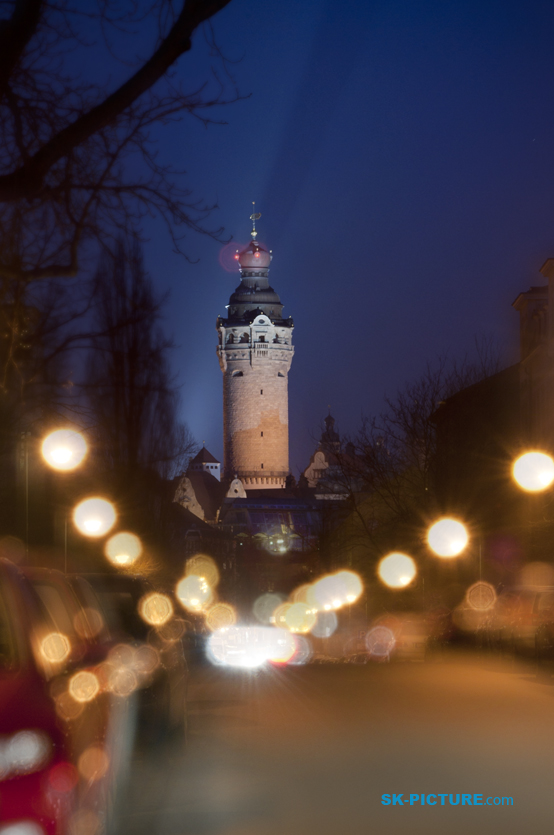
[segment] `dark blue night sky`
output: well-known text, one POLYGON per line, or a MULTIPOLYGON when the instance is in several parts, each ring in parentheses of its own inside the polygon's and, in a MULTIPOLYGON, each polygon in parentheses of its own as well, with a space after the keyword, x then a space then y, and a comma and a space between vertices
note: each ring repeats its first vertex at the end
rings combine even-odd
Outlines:
MULTIPOLYGON (((553 5, 546 2, 436 2, 338 3, 321 0, 266 2, 235 0, 213 21, 223 51, 241 62, 233 67, 241 93, 251 96, 214 114, 229 124, 205 128, 191 118, 160 132, 162 158, 187 169, 194 194, 220 205, 210 220, 241 243, 247 242, 252 199, 262 214, 258 237, 274 251, 270 280, 295 322, 295 356, 290 375, 291 470, 305 468, 329 404, 342 432, 355 430, 362 414, 380 411, 385 390, 391 394, 442 352, 460 356, 472 351, 475 336, 490 335, 499 342, 505 365, 517 359, 517 315, 510 306, 519 291, 544 282, 537 269, 554 251, 554 68, 552 60, 553 5)), ((240 278, 219 266, 220 243, 190 233, 186 252, 199 263, 190 264, 175 254, 160 222, 147 225, 146 264, 160 286, 172 292, 167 321, 175 338, 174 367, 183 395, 183 414, 195 436, 220 458, 222 454, 222 384, 216 353, 215 320, 240 278)), ((179 78, 201 79, 205 49, 198 35, 194 51, 179 62, 179 78)))

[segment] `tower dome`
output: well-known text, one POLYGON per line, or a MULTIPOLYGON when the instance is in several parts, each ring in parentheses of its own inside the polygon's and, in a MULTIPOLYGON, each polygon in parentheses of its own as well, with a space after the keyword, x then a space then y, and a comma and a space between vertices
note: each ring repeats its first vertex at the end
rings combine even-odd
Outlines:
POLYGON ((259 270, 266 275, 271 261, 271 254, 265 249, 254 238, 242 252, 237 252, 235 257, 239 264, 242 275, 245 270, 259 270))
POLYGON ((247 490, 284 488, 289 471, 288 444, 288 375, 294 350, 292 343, 293 318, 282 319, 283 306, 278 295, 268 283, 268 273, 272 254, 256 240, 255 224, 261 215, 254 212, 251 216, 253 224, 250 244, 235 256, 240 268, 241 282, 230 297, 226 317, 219 317, 216 324, 219 340, 217 351, 223 378, 224 442, 224 470, 226 479, 239 478, 247 490))

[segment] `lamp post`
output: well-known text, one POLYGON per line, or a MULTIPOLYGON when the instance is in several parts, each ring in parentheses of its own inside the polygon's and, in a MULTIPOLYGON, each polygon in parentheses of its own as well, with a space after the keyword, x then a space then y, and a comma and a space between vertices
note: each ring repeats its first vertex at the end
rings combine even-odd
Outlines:
MULTIPOLYGON (((41 450, 44 459, 49 466, 56 471, 67 472, 75 470, 83 461, 88 451, 87 443, 82 435, 74 429, 64 428, 52 432, 43 439, 41 450)), ((64 513, 64 570, 67 574, 68 519, 68 512, 66 507, 64 513)))

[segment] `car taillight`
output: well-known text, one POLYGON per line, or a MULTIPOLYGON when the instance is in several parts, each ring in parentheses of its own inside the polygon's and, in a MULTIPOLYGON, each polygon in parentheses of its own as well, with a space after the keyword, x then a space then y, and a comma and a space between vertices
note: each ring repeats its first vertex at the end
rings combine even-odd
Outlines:
MULTIPOLYGON (((21 730, 10 736, 0 737, 0 780, 5 780, 19 775, 28 774, 40 769, 48 762, 52 751, 52 742, 45 732, 34 730, 21 730)), ((1 835, 4 830, 0 830, 1 835)))

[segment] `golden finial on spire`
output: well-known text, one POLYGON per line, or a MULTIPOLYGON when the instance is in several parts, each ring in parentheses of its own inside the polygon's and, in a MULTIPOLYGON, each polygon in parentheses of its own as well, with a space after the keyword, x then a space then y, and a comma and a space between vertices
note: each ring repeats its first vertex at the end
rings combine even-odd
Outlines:
POLYGON ((253 208, 253 212, 250 217, 252 221, 253 227, 251 233, 251 237, 255 240, 257 236, 257 233, 255 225, 256 221, 261 218, 261 213, 255 213, 255 201, 252 201, 253 208))

